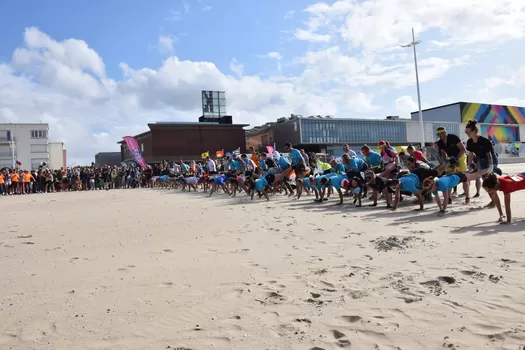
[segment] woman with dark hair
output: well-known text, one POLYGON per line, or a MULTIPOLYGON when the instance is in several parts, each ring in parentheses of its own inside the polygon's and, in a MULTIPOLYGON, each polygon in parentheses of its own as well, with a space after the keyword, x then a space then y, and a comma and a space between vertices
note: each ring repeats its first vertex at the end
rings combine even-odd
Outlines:
POLYGON ((479 134, 479 131, 476 120, 469 120, 464 131, 469 138, 467 142, 466 148, 468 152, 468 157, 467 164, 469 168, 474 164, 474 155, 477 159, 476 168, 469 180, 472 179, 476 180, 476 193, 473 197, 475 198, 480 196, 481 182, 480 180, 483 176, 493 172, 494 164, 493 156, 494 152, 493 146, 491 141, 485 137, 479 134))
POLYGON ((412 157, 413 157, 418 161, 428 164, 430 164, 426 157, 425 156, 422 151, 418 150, 416 150, 412 144, 409 144, 406 149, 408 154, 412 157))
POLYGON ((498 176, 492 173, 487 175, 483 182, 483 187, 490 196, 496 207, 499 213, 499 222, 503 224, 511 223, 511 193, 525 189, 525 173, 521 173, 513 176, 498 176), (506 217, 503 214, 501 203, 499 198, 498 191, 503 192, 505 205, 506 217))

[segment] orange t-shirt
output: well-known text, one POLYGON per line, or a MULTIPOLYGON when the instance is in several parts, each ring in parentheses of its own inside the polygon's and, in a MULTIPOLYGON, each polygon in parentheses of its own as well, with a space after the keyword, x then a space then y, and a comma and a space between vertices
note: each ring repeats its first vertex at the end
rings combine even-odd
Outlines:
POLYGON ((31 182, 32 175, 28 173, 25 173, 23 174, 24 182, 31 182))
POLYGON ((19 180, 19 175, 17 173, 13 173, 12 172, 11 177, 12 182, 18 182, 19 180))
POLYGON ((0 174, 0 184, 4 184, 5 183, 5 179, 3 174, 0 174))

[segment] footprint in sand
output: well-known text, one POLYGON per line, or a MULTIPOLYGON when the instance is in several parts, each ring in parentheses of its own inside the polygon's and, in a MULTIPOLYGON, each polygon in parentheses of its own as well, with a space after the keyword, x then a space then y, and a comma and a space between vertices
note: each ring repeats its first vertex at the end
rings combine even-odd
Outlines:
POLYGON ((351 345, 351 343, 347 338, 345 334, 337 330, 332 330, 332 333, 334 337, 337 341, 336 343, 338 347, 344 348, 352 346, 351 345))
POLYGON ((28 241, 24 242, 21 242, 21 244, 32 245, 36 243, 33 242, 28 241))
POLYGON ((17 238, 24 239, 31 238, 34 236, 30 235, 19 235, 21 236, 17 236, 17 238))
POLYGON ((293 321, 295 322, 303 323, 307 324, 311 324, 313 322, 309 319, 305 318, 298 318, 293 321))
POLYGON ((351 323, 355 323, 361 321, 362 319, 362 317, 354 315, 350 315, 352 316, 341 316, 341 318, 347 322, 351 323))
POLYGON ((135 268, 135 265, 127 265, 126 267, 122 267, 117 270, 119 271, 128 271, 128 268, 135 268))
POLYGON ((168 253, 173 253, 173 250, 169 249, 164 249, 163 252, 168 253))

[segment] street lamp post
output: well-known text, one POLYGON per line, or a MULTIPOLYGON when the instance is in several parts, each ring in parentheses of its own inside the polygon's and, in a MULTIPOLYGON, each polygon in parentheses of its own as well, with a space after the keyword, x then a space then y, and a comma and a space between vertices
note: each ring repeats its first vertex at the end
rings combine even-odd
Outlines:
POLYGON ((422 41, 418 40, 416 42, 415 37, 414 30, 412 27, 412 39, 413 39, 411 43, 404 45, 400 46, 404 48, 408 48, 412 47, 413 49, 414 60, 416 80, 417 94, 419 110, 419 118, 421 133, 421 148, 424 149, 425 147, 425 136, 423 118, 421 102, 418 69, 417 61, 416 46, 422 41))
POLYGON ((16 162, 15 155, 16 142, 15 142, 12 133, 11 136, 11 140, 9 141, 9 145, 11 149, 12 163, 12 168, 15 169, 16 162))

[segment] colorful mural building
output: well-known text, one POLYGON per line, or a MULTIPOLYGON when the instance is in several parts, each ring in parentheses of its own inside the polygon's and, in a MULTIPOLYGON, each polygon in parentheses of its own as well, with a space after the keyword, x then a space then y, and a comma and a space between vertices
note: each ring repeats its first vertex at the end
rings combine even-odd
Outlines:
MULTIPOLYGON (((511 143, 522 142, 520 135, 525 139, 525 107, 510 106, 490 104, 463 102, 458 102, 451 104, 445 105, 423 110, 423 118, 426 123, 431 122, 435 124, 446 122, 455 122, 464 124, 470 120, 475 120, 479 122, 481 134, 489 138, 495 142, 506 143, 511 143)), ((410 114, 413 121, 419 120, 419 115, 417 111, 410 114)), ((457 135, 463 138, 465 135, 457 135)))

